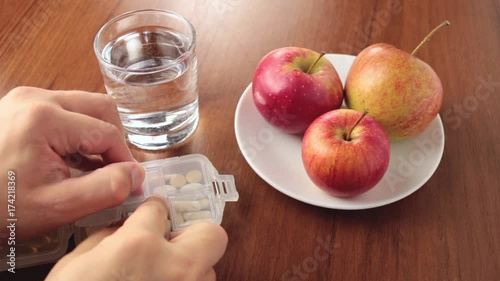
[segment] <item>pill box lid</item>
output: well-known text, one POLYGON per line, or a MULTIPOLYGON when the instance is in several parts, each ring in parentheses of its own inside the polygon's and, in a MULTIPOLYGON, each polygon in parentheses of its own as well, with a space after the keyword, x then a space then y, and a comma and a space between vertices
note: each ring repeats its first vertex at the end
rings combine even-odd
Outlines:
MULTIPOLYGON (((6 271, 11 267, 8 263, 9 259, 6 255, 10 254, 10 247, 12 247, 16 250, 15 255, 15 269, 16 269, 34 266, 51 263, 55 262, 65 255, 68 248, 68 241, 72 233, 72 225, 66 225, 55 230, 55 234, 56 240, 53 247, 48 250, 43 250, 39 253, 21 254, 17 252, 22 245, 29 245, 34 240, 27 241, 14 246, 5 246, 7 249, 7 254, 0 257, 0 271, 6 271)), ((6 252, 3 249, 2 252, 6 252)))
POLYGON ((197 190, 186 191, 179 189, 174 191, 157 194, 167 199, 169 203, 169 213, 171 216, 172 230, 178 230, 189 225, 176 221, 176 211, 174 207, 174 203, 180 201, 195 200, 199 200, 203 199, 208 200, 209 204, 207 210, 211 212, 211 222, 221 224, 225 202, 233 202, 239 200, 239 195, 236 189, 235 181, 233 175, 220 175, 207 157, 200 154, 191 154, 183 156, 156 160, 140 163, 146 170, 146 176, 143 185, 144 192, 141 196, 129 197, 122 205, 102 211, 79 220, 75 224, 76 227, 105 227, 118 222, 126 217, 137 208, 139 204, 154 194, 155 189, 167 185, 166 179, 169 175, 180 174, 185 174, 189 171, 196 170, 201 172, 202 178, 200 181, 201 189, 197 190))

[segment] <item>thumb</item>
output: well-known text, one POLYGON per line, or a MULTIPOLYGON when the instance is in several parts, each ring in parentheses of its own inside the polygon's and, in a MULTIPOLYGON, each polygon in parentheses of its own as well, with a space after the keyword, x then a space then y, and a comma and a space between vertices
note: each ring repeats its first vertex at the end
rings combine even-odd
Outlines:
POLYGON ((145 175, 145 170, 141 165, 135 162, 121 162, 108 165, 83 176, 76 178, 69 178, 57 183, 40 188, 37 201, 44 205, 49 223, 55 226, 74 222, 79 219, 104 209, 114 207, 119 205, 125 201, 131 192, 137 193, 141 188, 145 175))

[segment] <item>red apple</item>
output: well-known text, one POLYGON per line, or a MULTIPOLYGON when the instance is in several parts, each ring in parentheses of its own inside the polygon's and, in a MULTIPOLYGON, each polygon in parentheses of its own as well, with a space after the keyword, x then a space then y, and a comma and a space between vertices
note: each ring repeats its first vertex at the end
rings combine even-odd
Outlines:
POLYGON ((410 54, 391 45, 382 43, 372 45, 364 49, 356 58, 351 67, 347 77, 345 86, 347 106, 352 109, 362 111, 367 107, 370 111, 369 115, 379 122, 386 130, 391 140, 403 140, 417 135, 424 131, 435 118, 441 108, 443 97, 443 90, 441 82, 438 76, 428 64, 419 59, 414 55, 418 50, 439 27, 450 24, 447 20, 437 28, 410 54))
POLYGON ((272 125, 287 133, 303 133, 314 119, 326 112, 340 108, 343 98, 343 87, 337 72, 332 64, 320 54, 309 49, 293 47, 286 47, 272 51, 261 60, 256 69, 253 80, 252 89, 254 102, 261 115, 272 125))
POLYGON ((390 156, 390 145, 388 137, 383 127, 372 118, 363 113, 348 109, 339 109, 324 114, 317 118, 309 127, 304 136, 302 144, 302 158, 305 169, 309 177, 319 188, 336 197, 349 197, 361 194, 371 189, 381 180, 388 167, 390 156))

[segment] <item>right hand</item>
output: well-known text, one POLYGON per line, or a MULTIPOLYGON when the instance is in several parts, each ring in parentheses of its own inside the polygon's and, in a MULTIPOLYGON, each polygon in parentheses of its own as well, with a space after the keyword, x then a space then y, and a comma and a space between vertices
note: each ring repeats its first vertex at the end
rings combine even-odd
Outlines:
POLYGON ((221 226, 209 223, 199 223, 174 233, 169 233, 170 225, 167 217, 168 209, 164 200, 158 197, 153 196, 140 205, 134 213, 118 228, 107 228, 93 234, 85 240, 72 252, 60 260, 52 270, 46 280, 51 281, 93 280, 98 281, 112 280, 189 281, 211 281, 216 280, 215 272, 212 267, 224 254, 227 244, 227 235, 221 226))

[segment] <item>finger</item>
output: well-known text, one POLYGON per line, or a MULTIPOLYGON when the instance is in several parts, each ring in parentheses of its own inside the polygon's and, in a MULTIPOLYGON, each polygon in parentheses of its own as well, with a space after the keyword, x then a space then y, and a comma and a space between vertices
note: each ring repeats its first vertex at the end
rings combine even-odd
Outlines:
POLYGON ((95 155, 88 155, 76 153, 68 155, 67 155, 64 160, 65 160, 66 164, 71 168, 77 169, 84 172, 89 171, 93 171, 97 169, 101 168, 105 166, 105 164, 102 159, 102 157, 95 155))
POLYGON ((216 281, 216 274, 213 268, 210 268, 207 272, 203 280, 206 281, 216 281))
POLYGON ((180 231, 174 235, 171 235, 172 239, 168 242, 175 244, 175 245, 183 248, 188 254, 197 256, 202 263, 202 266, 209 268, 213 267, 223 255, 226 249, 228 238, 226 233, 223 228, 218 225, 210 223, 196 223, 180 231))
POLYGON ((64 109, 73 112, 84 114, 107 122, 119 128, 120 132, 124 135, 124 130, 119 115, 116 103, 110 95, 99 93, 79 91, 47 91, 52 94, 52 98, 56 100, 64 109))
POLYGON ((84 115, 72 112, 62 111, 56 111, 54 114, 54 119, 59 121, 51 124, 53 132, 47 134, 48 141, 52 148, 60 155, 65 155, 73 153, 88 154, 101 154, 105 163, 110 163, 128 161, 134 161, 129 149, 123 136, 115 126, 108 124, 103 126, 104 121, 100 120, 84 115), (107 126, 112 126, 105 129, 102 129, 107 126))
POLYGON ((131 192, 140 189, 144 180, 144 169, 138 163, 132 162, 122 162, 108 165, 102 168, 80 177, 66 179, 55 184, 43 186, 35 190, 33 196, 36 196, 38 202, 43 202, 44 206, 39 206, 44 210, 44 214, 48 219, 47 224, 53 226, 67 224, 104 209, 114 207, 124 202, 131 192))
POLYGON ((101 241, 110 236, 115 232, 117 228, 113 227, 108 227, 94 233, 82 242, 72 251, 59 260, 55 267, 60 268, 64 268, 68 263, 72 263, 74 259, 86 253, 91 250, 101 242, 101 241))
POLYGON ((83 254, 91 250, 101 242, 101 241, 115 233, 118 228, 119 227, 107 227, 93 233, 79 244, 70 254, 75 257, 83 254))
POLYGON ((164 199, 156 196, 152 196, 139 206, 134 212, 124 223, 120 231, 135 231, 138 229, 143 229, 159 235, 162 237, 166 236, 170 230, 170 222, 168 219, 168 207, 164 199))

